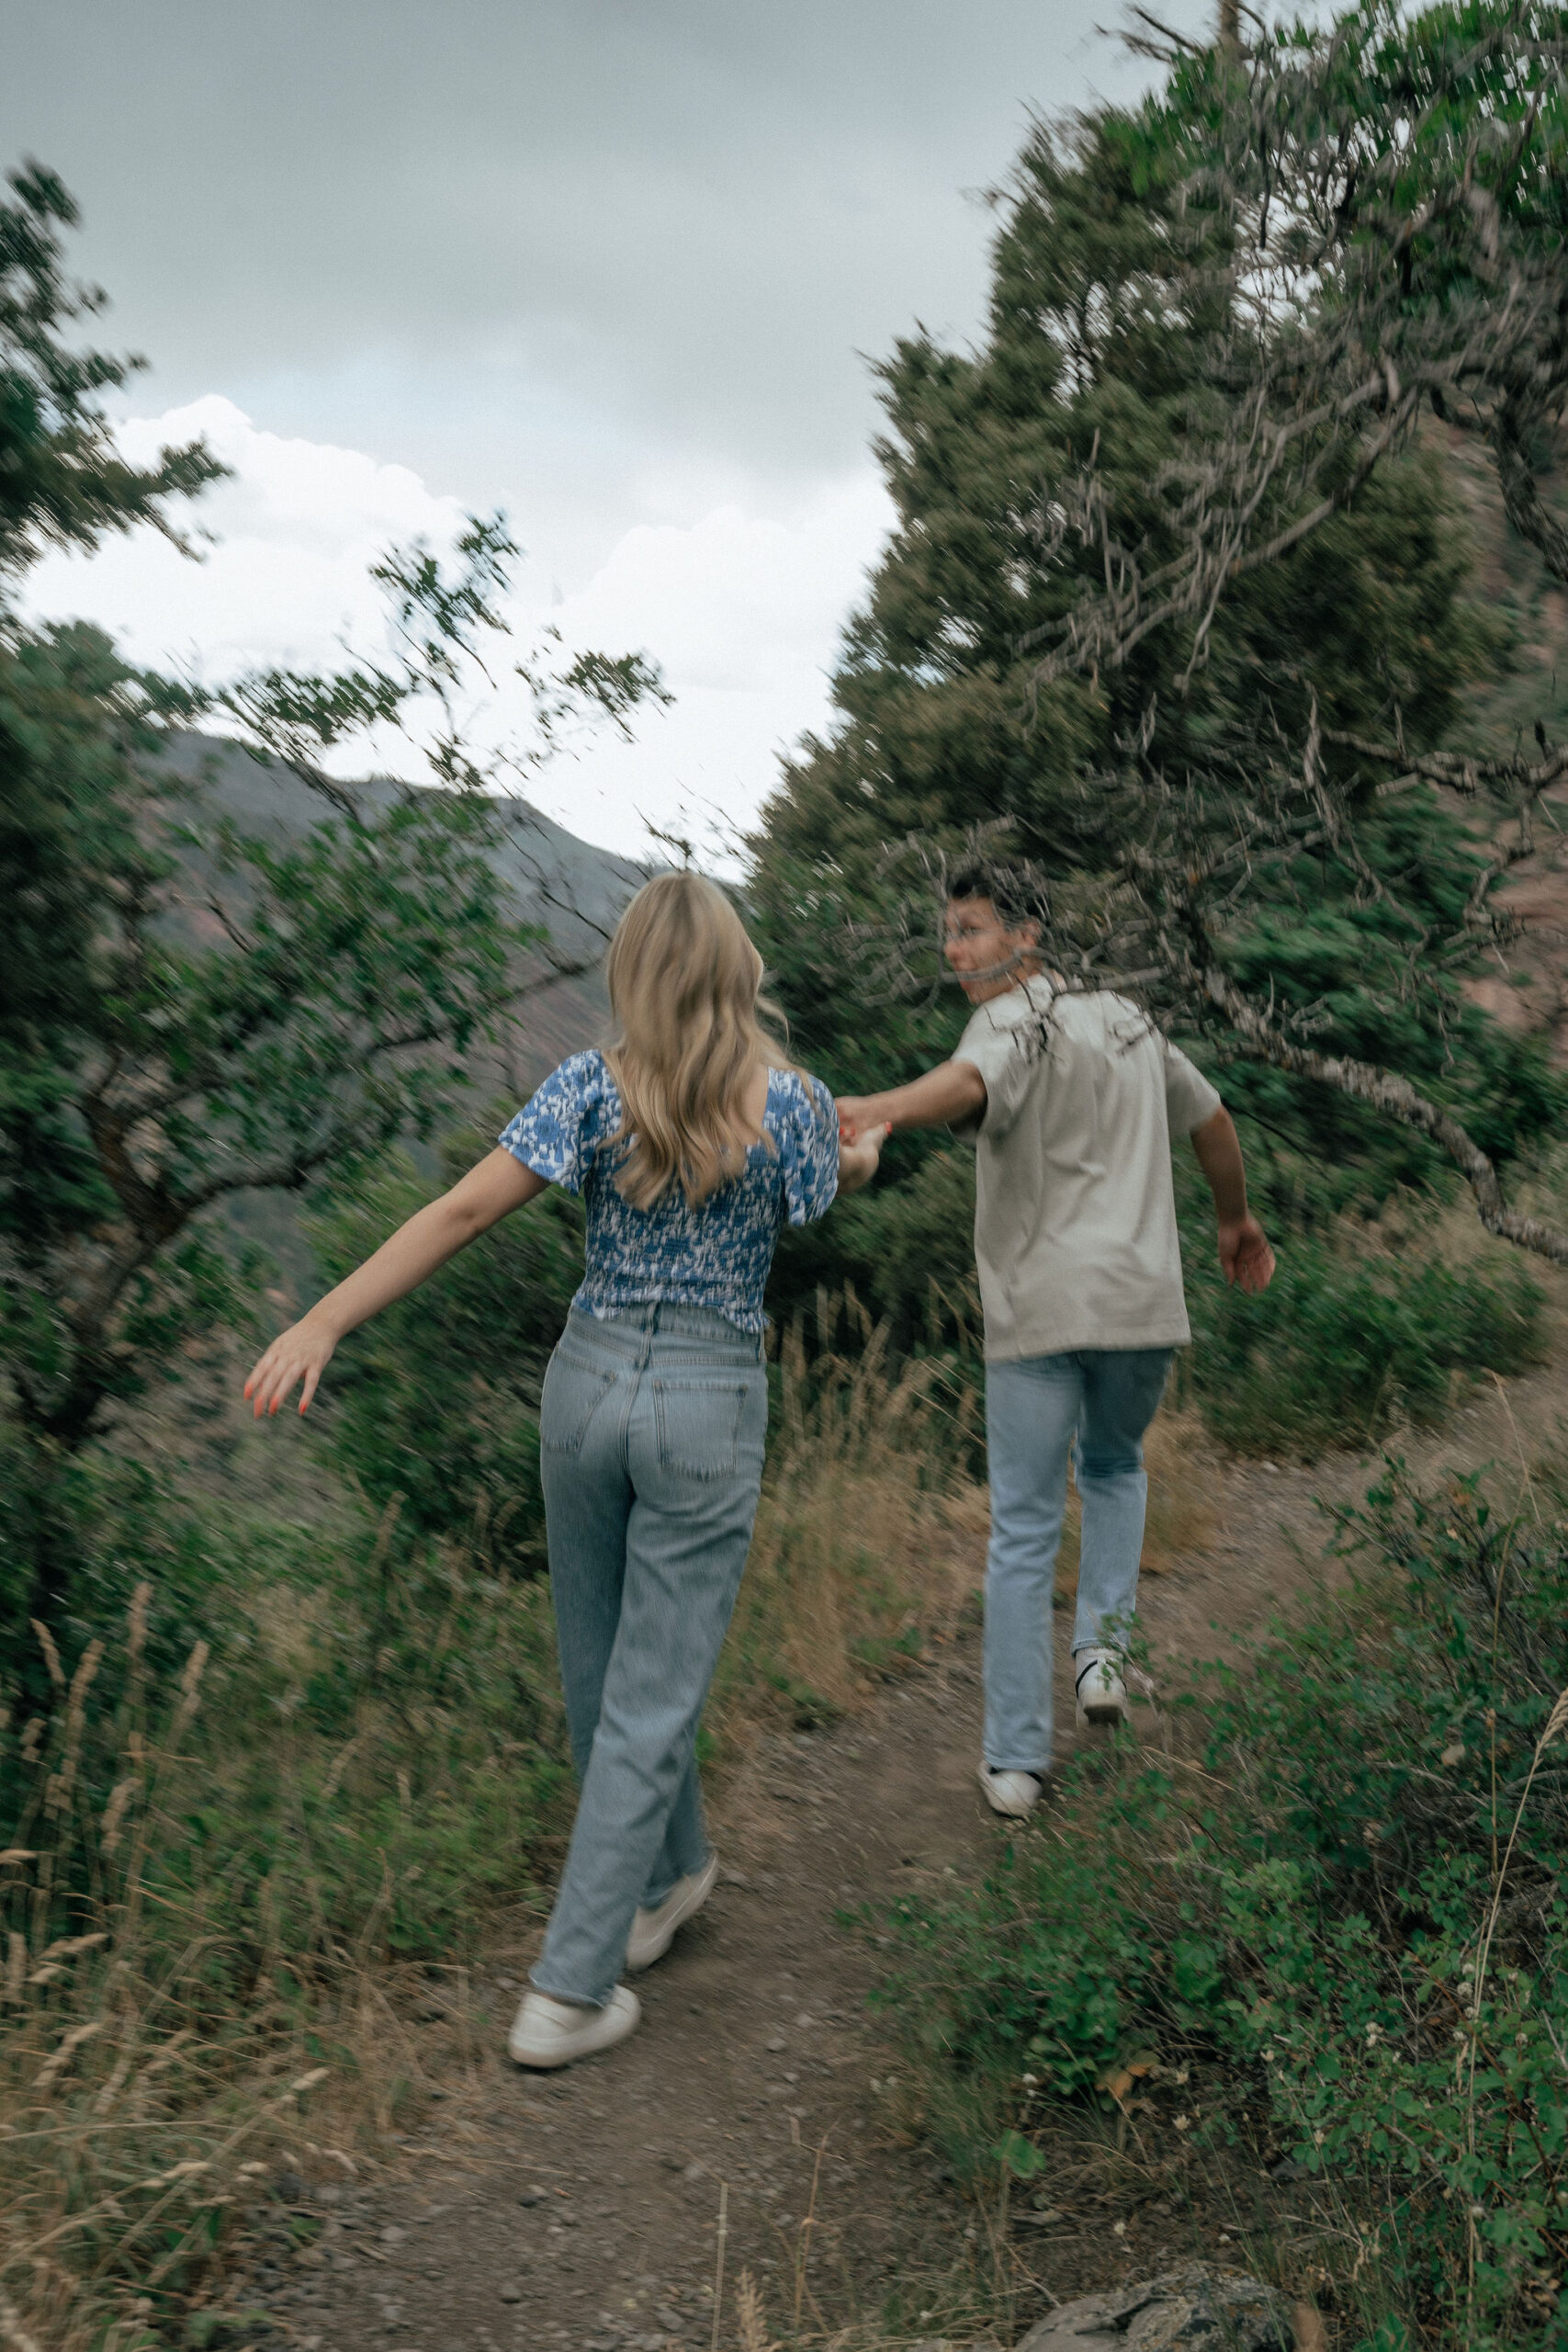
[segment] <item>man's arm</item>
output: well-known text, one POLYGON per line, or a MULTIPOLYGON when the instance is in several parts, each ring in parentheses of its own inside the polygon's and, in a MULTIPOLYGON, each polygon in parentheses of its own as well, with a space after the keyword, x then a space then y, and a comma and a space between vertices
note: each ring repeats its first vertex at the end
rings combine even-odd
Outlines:
POLYGON ((1237 1134, 1229 1113, 1222 1106, 1202 1125, 1191 1132, 1190 1141, 1213 1196, 1218 1227, 1219 1258, 1225 1280, 1254 1295, 1267 1288, 1275 1270, 1275 1256, 1258 1222, 1248 1211, 1244 1161, 1237 1134))
POLYGON ((841 1097, 838 1102, 841 1135, 852 1143, 875 1126, 892 1129, 959 1125, 985 1109, 987 1099, 986 1082, 973 1063, 950 1059, 907 1085, 866 1098, 841 1097))

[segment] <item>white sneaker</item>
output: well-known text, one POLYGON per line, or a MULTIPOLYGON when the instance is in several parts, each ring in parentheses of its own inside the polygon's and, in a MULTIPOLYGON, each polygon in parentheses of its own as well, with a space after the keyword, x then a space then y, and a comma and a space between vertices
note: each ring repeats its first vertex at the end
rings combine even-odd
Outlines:
POLYGON ((991 1810, 1001 1815, 1021 1819, 1029 1817, 1040 1801, 1043 1783, 1041 1776, 1022 1770, 994 1770, 983 1760, 978 1769, 979 1782, 991 1810))
POLYGON ((586 2007, 532 1989, 525 1996, 511 2030, 508 2046, 512 2058, 521 2065, 544 2070, 561 2067, 578 2059, 609 2048, 629 2036, 640 2021, 641 2008, 636 1995, 618 1984, 602 2008, 586 2007))
POLYGON ((1122 1678, 1121 1653, 1106 1647, 1089 1647, 1075 1654, 1075 1681, 1077 1699, 1077 1721, 1079 1728, 1112 1726, 1127 1722, 1130 1711, 1128 1696, 1122 1678))
POLYGON ((650 1910, 639 1908, 634 1917, 625 1963, 629 1973, 643 1972, 665 1954, 679 1927, 703 1906, 717 1880, 719 1863, 715 1852, 699 1872, 682 1877, 661 1904, 650 1910))

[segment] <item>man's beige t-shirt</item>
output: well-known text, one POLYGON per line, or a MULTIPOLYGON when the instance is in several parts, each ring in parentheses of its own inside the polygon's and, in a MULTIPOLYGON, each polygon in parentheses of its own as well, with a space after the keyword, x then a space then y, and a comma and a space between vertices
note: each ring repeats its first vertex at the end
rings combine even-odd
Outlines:
POLYGON ((978 1125, 976 1244, 988 1360, 1004 1361, 1086 1349, 1148 1349, 1186 1344, 1191 1337, 1184 1303, 1171 1165, 1171 1140, 1204 1124, 1222 1104, 1216 1090, 1134 1004, 1110 992, 1071 994, 1040 976, 976 1008, 952 1057, 978 1069, 988 1097, 978 1125))

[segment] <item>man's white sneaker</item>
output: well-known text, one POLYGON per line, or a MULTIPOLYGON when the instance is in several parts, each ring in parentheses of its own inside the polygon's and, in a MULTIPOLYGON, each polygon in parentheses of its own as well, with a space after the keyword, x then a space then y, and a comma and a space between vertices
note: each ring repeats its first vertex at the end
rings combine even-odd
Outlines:
POLYGON ((512 2058, 522 2066, 543 2070, 554 2069, 609 2048, 629 2036, 640 2021, 641 2008, 635 1993, 618 1984, 603 2008, 585 2007, 532 1989, 525 1996, 511 2030, 508 2046, 512 2058))
POLYGON ((626 1965, 630 1973, 644 1971, 665 1954, 679 1927, 703 1906, 716 1883, 719 1867, 717 1854, 712 1854, 701 1871, 682 1877, 663 1902, 653 1909, 637 1909, 628 1940, 626 1965))
POLYGON ((1023 1770, 994 1770, 983 1760, 978 1769, 979 1782, 990 1808, 998 1815, 1013 1818, 1027 1818, 1038 1804, 1043 1792, 1042 1777, 1023 1770))
POLYGON ((1113 1726, 1129 1719, 1129 1702, 1122 1672, 1122 1658, 1118 1652, 1105 1647, 1091 1647, 1074 1654, 1077 1724, 1080 1728, 1113 1726))

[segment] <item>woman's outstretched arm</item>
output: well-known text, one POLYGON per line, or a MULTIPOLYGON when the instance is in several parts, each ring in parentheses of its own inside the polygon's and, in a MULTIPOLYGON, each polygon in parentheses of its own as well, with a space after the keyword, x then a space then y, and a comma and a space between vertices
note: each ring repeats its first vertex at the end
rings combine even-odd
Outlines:
POLYGON ((475 1238, 546 1189, 546 1181, 500 1146, 444 1194, 410 1217, 374 1254, 272 1342, 253 1369, 243 1389, 256 1417, 276 1413, 298 1382, 304 1382, 299 1411, 309 1408, 326 1365, 341 1340, 389 1304, 407 1295, 475 1238))

